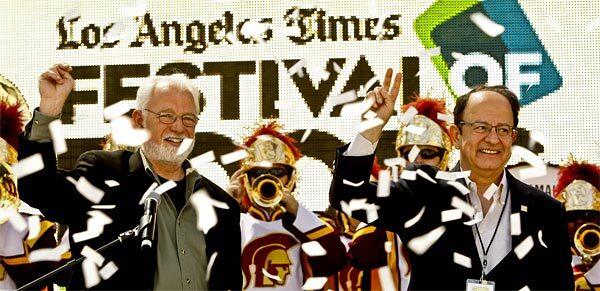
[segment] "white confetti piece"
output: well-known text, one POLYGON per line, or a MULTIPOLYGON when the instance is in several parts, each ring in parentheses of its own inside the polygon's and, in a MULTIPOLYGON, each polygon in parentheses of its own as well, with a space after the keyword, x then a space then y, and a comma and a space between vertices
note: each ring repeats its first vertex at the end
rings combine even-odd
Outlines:
POLYGON ((124 116, 120 116, 115 118, 111 121, 111 135, 114 142, 118 144, 127 146, 136 147, 141 145, 149 139, 149 132, 145 129, 133 128, 130 118, 124 116))
POLYGON ((387 17, 383 17, 382 16, 378 17, 378 20, 375 27, 373 31, 373 34, 378 36, 382 34, 383 32, 383 25, 387 17))
POLYGON ((377 117, 378 118, 375 118, 367 120, 361 122, 358 127, 358 131, 361 132, 361 133, 370 129, 384 124, 384 122, 381 118, 377 117))
POLYGON ((63 17, 64 17, 65 22, 68 22, 76 20, 81 17, 81 13, 80 13, 79 9, 75 8, 73 9, 71 9, 66 12, 63 17))
POLYGON ((176 187, 177 185, 174 181, 170 180, 158 186, 154 191, 155 192, 158 194, 162 195, 164 193, 176 187))
POLYGON ((413 124, 409 124, 405 129, 405 131, 419 136, 423 134, 426 130, 425 128, 418 126, 417 126, 413 124))
POLYGON ((387 265, 382 267, 378 268, 378 273, 380 282, 382 289, 380 290, 387 290, 392 291, 396 290, 396 285, 394 282, 390 268, 387 265))
MULTIPOLYGON (((87 199, 95 204, 99 203, 102 199, 104 195, 104 191, 96 187, 88 181, 85 177, 81 176, 74 184, 79 193, 87 199)), ((71 176, 66 178, 72 183, 74 179, 71 176)))
POLYGON ((533 167, 530 167, 519 170, 517 174, 519 178, 525 180, 537 177, 541 177, 546 175, 547 171, 547 167, 544 161, 538 156, 534 153, 527 149, 517 145, 513 145, 512 150, 513 155, 516 155, 522 158, 522 159, 533 167))
POLYGON ((423 206, 419 212, 412 218, 408 220, 404 223, 404 228, 409 228, 416 224, 421 218, 424 213, 425 209, 425 206, 423 206))
POLYGON ((599 285, 600 283, 600 261, 597 261, 596 264, 585 273, 584 276, 591 285, 599 285))
POLYGON ((356 100, 357 98, 356 91, 354 90, 350 90, 336 96, 331 99, 332 106, 335 106, 351 102, 356 100))
POLYGON ((531 131, 529 135, 530 138, 528 144, 528 148, 531 149, 534 147, 535 143, 536 142, 537 142, 543 145, 547 143, 547 140, 545 136, 539 132, 535 131, 531 131))
POLYGON ((300 143, 304 143, 310 135, 312 133, 312 129, 306 129, 301 138, 300 143))
POLYGON ((381 170, 378 175, 377 196, 378 197, 388 197, 390 194, 391 174, 389 170, 381 170))
POLYGON ((326 250, 322 247, 320 243, 316 241, 312 241, 301 244, 301 247, 304 252, 305 253, 310 257, 320 256, 324 256, 327 254, 326 250))
POLYGON ((101 270, 100 268, 99 274, 102 279, 105 280, 109 279, 113 275, 118 271, 118 267, 116 265, 113 261, 108 262, 101 270))
POLYGON ((389 166, 387 167, 397 166, 406 167, 406 161, 404 158, 400 157, 396 157, 394 158, 389 158, 384 160, 384 165, 389 166))
POLYGON ((399 180, 399 170, 398 166, 394 165, 389 168, 391 168, 392 182, 393 182, 397 183, 399 180))
POLYGON ((357 187, 361 186, 364 182, 365 181, 361 181, 357 183, 354 183, 348 180, 344 179, 343 180, 343 184, 348 185, 353 187, 357 187))
POLYGON ((138 204, 141 205, 144 203, 147 198, 154 190, 158 185, 156 182, 153 182, 150 186, 142 196, 138 204))
POLYGON ((600 28, 600 17, 597 18, 586 25, 586 32, 592 32, 597 29, 600 28))
POLYGON ((101 279, 98 273, 98 268, 96 264, 91 260, 89 259, 85 259, 82 264, 82 269, 84 277, 85 287, 89 289, 97 285, 101 282, 101 279))
POLYGON ((92 261, 98 266, 102 266, 104 263, 105 258, 100 254, 88 246, 86 246, 88 245, 84 246, 81 252, 81 255, 92 261))
POLYGON ((303 77, 303 74, 302 69, 305 67, 306 63, 304 59, 302 59, 300 60, 288 69, 288 74, 292 75, 292 76, 296 74, 301 78, 303 77))
POLYGON ((453 181, 449 181, 446 183, 452 186, 456 189, 462 194, 465 195, 470 193, 470 191, 466 186, 459 182, 453 181))
POLYGON ((63 254, 69 251, 69 245, 64 243, 60 243, 57 247, 53 248, 47 248, 34 250, 29 253, 29 262, 31 263, 45 261, 60 261, 63 254))
POLYGON ((466 256, 456 252, 454 252, 453 255, 453 259, 456 264, 463 266, 467 268, 472 268, 472 263, 470 258, 466 256))
POLYGON ((283 282, 283 281, 279 276, 268 273, 268 271, 266 271, 263 267, 262 271, 263 275, 268 278, 274 280, 278 282, 283 282))
POLYGON ((534 246, 534 242, 531 236, 529 236, 525 239, 515 247, 514 252, 517 256, 520 260, 521 259, 526 256, 533 247, 534 246))
POLYGON ((421 236, 413 238, 408 242, 407 246, 414 252, 418 255, 422 255, 443 235, 446 230, 445 226, 440 226, 421 236))
POLYGON ((247 157, 248 157, 248 152, 245 150, 241 149, 236 151, 220 156, 222 157, 220 157, 222 165, 226 165, 243 159, 247 157))
POLYGON ((27 240, 33 239, 37 237, 40 231, 40 217, 36 215, 32 215, 34 216, 29 216, 27 219, 27 225, 29 230, 27 238, 27 240))
POLYGON ((435 184, 437 184, 438 183, 427 174, 427 173, 420 169, 417 169, 416 172, 416 174, 429 181, 435 184))
POLYGON ((527 167, 519 169, 516 175, 520 180, 527 180, 546 176, 547 174, 547 168, 545 167, 539 168, 541 167, 527 167))
POLYGON ((207 192, 203 188, 190 196, 190 200, 196 211, 197 217, 197 221, 196 225, 199 230, 204 232, 205 234, 209 232, 211 228, 215 226, 218 222, 218 218, 216 214, 215 207, 223 209, 229 209, 229 207, 226 203, 212 199, 207 192))
POLYGON ((379 206, 375 205, 376 204, 367 203, 367 198, 361 199, 352 199, 348 204, 345 200, 340 202, 341 206, 343 212, 350 216, 352 216, 353 211, 364 210, 366 213, 367 219, 367 223, 370 223, 378 219, 378 212, 379 206))
POLYGON ((437 47, 425 49, 426 50, 422 51, 420 55, 423 57, 431 57, 436 56, 441 54, 441 47, 437 46, 437 47))
POLYGON ((470 170, 466 170, 468 171, 464 171, 454 172, 454 175, 456 179, 466 178, 470 176, 471 172, 470 170))
POLYGON ((334 72, 337 72, 335 73, 340 74, 342 70, 342 68, 335 62, 333 62, 333 68, 334 72))
POLYGON ((122 100, 118 102, 107 107, 103 110, 104 119, 110 121, 128 112, 132 108, 130 104, 132 102, 128 101, 122 100))
POLYGON ((116 181, 114 180, 105 180, 105 184, 110 187, 113 187, 121 185, 116 181))
POLYGON ((45 167, 44 166, 42 155, 39 153, 33 155, 26 158, 22 159, 16 164, 12 168, 16 178, 19 179, 26 176, 41 170, 45 167))
POLYGON ((384 248, 385 252, 389 254, 390 252, 391 254, 392 248, 392 242, 390 241, 386 241, 384 244, 384 248))
POLYGON ((188 149, 194 144, 194 140, 189 138, 184 138, 184 139, 178 148, 177 154, 178 156, 188 152, 188 149))
POLYGON ((452 181, 456 179, 455 174, 454 172, 438 171, 437 170, 435 178, 437 179, 449 181, 452 181))
POLYGON ((521 234, 521 230, 520 213, 512 213, 510 216, 510 227, 511 235, 516 236, 521 234))
POLYGON ((215 156, 214 151, 213 152, 212 150, 195 157, 190 160, 190 163, 193 168, 197 168, 201 166, 202 165, 209 163, 215 160, 215 156))
POLYGON ((262 35, 269 29, 270 25, 269 23, 265 23, 254 21, 246 21, 242 26, 240 30, 240 33, 245 36, 253 38, 256 41, 260 43, 264 42, 262 35))
POLYGON ((416 175, 417 175, 416 171, 406 170, 406 169, 402 171, 400 175, 400 178, 404 180, 409 180, 413 181, 416 180, 416 175))
POLYGON ((454 196, 451 201, 451 205, 455 208, 459 209, 468 216, 471 217, 475 214, 475 209, 468 203, 462 199, 456 196, 454 196))
POLYGON ((121 12, 122 16, 127 17, 140 17, 144 16, 147 10, 147 5, 146 1, 136 1, 138 2, 134 5, 121 7, 121 12))
POLYGON ((231 43, 231 44, 235 44, 239 43, 235 36, 235 34, 231 31, 230 31, 225 34, 225 39, 231 43))
MULTIPOLYGON (((306 281, 302 287, 302 290, 321 290, 325 284, 326 282, 327 284, 328 278, 326 277, 311 277, 306 280, 306 281)), ((265 271, 263 268, 263 272, 265 271)))
POLYGON ((522 212, 528 212, 528 207, 525 205, 521 205, 521 206, 520 208, 522 212))
POLYGON ((537 236, 538 234, 538 239, 540 243, 544 248, 548 248, 548 247, 543 240, 543 235, 542 230, 539 230, 537 236))
POLYGON ((410 151, 408 155, 408 158, 409 162, 413 163, 415 161, 419 154, 420 150, 418 146, 414 144, 410 151))
POLYGON ((95 238, 102 234, 104 229, 105 225, 112 223, 112 219, 106 215, 101 211, 97 210, 93 210, 86 213, 91 216, 87 221, 87 229, 84 231, 78 233, 74 233, 72 237, 74 242, 78 243, 79 242, 95 238))
POLYGON ((496 192, 498 190, 498 186, 493 183, 492 183, 486 190, 483 195, 486 200, 490 200, 496 192))
POLYGON ((483 219, 483 213, 481 212, 477 212, 474 217, 470 220, 466 222, 462 223, 468 226, 472 226, 482 221, 483 219))
POLYGON ((374 100, 372 99, 365 99, 361 102, 356 102, 343 105, 340 114, 341 117, 346 117, 346 118, 350 117, 361 116, 362 115, 372 107, 374 100))
POLYGON ((212 254, 208 262, 206 271, 205 280, 208 282, 210 278, 212 269, 213 266, 217 256, 218 256, 218 252, 216 252, 212 254))
POLYGON ((330 75, 330 73, 328 71, 324 70, 321 73, 321 80, 325 81, 329 79, 330 75))
POLYGON ((377 117, 377 113, 376 113, 373 111, 370 110, 368 111, 362 116, 366 119, 372 119, 376 117, 377 117))
POLYGON ((365 84, 363 88, 365 91, 370 89, 378 80, 378 78, 379 77, 375 76, 370 79, 365 84))
POLYGON ((28 223, 15 209, 8 207, 10 208, 0 208, 0 221, 4 221, 8 220, 9 222, 16 231, 20 233, 24 232, 27 228, 28 227, 28 223))
POLYGON ((526 285, 524 286, 517 291, 530 291, 530 288, 526 285))
POLYGON ((116 205, 112 204, 114 205, 92 205, 92 207, 90 208, 94 209, 103 210, 112 209, 116 208, 116 205))
POLYGON ((477 12, 470 15, 471 21, 481 30, 486 34, 491 37, 495 37, 503 33, 505 30, 504 26, 496 23, 481 12, 477 12))
POLYGON ((448 209, 450 210, 445 210, 441 212, 441 221, 444 222, 452 221, 457 220, 461 218, 463 213, 461 209, 448 209))
POLYGON ((402 115, 399 119, 400 122, 405 125, 408 125, 418 113, 418 110, 412 106, 410 106, 402 115))
POLYGON ((119 21, 113 24, 106 32, 103 37, 103 42, 108 43, 112 43, 117 41, 121 39, 122 32, 123 32, 125 27, 124 26, 123 22, 119 21))
POLYGON ((64 153, 67 152, 67 146, 66 142, 64 138, 62 126, 60 119, 52 121, 48 125, 52 140, 54 150, 57 156, 64 153))
POLYGON ((462 53, 458 52, 451 52, 451 55, 455 60, 459 60, 465 56, 462 53))
POLYGON ((449 114, 437 113, 437 119, 443 121, 444 121, 449 124, 452 124, 454 120, 454 116, 449 114))

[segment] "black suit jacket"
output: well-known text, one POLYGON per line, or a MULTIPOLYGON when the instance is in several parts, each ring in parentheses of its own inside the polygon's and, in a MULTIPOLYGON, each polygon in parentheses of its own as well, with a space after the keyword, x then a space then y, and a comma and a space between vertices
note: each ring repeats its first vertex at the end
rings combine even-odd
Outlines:
MULTIPOLYGON (((444 233, 423 255, 416 255, 409 247, 408 252, 412 271, 409 289, 465 289, 467 279, 479 279, 482 269, 471 227, 463 224, 471 219, 464 214, 460 220, 441 223, 441 211, 454 208, 450 205, 452 197, 466 198, 452 186, 441 180, 436 180, 435 184, 418 176, 415 181, 401 180, 397 183, 392 183, 389 197, 376 197, 376 184, 369 182, 370 171, 374 156, 351 157, 343 155, 348 146, 338 148, 335 164, 334 176, 330 191, 330 204, 341 211, 340 202, 355 199, 367 198, 367 202, 379 205, 378 218, 371 224, 397 233, 406 245, 413 238, 423 235, 440 226, 446 228, 444 233), (453 256, 455 252, 471 258, 472 268, 467 268, 454 263, 453 256), (418 214, 424 206, 424 213, 418 222, 409 228, 404 228, 404 223, 418 214), (358 188, 345 184, 343 179, 355 183, 363 182, 358 188)), ((513 248, 529 236, 533 238, 534 246, 521 260, 511 251, 485 278, 495 282, 497 290, 513 289, 517 290, 527 285, 531 290, 573 290, 574 286, 571 266, 570 246, 564 207, 556 200, 542 192, 519 181, 507 172, 507 177, 511 200, 511 213, 521 213, 521 235, 511 237, 513 248), (541 231, 541 240, 538 236, 541 231)), ((421 169, 431 177, 435 177, 437 169, 429 166, 409 166, 409 170, 421 169)), ((366 222, 365 211, 354 211, 351 216, 366 222)))
MULTIPOLYGON (((74 169, 70 170, 57 169, 57 163, 52 143, 32 142, 21 136, 18 158, 22 159, 37 153, 42 155, 45 166, 43 170, 19 179, 18 183, 21 199, 42 211, 49 220, 67 224, 71 234, 87 230, 88 212, 93 204, 78 192, 73 184, 65 178, 71 177, 77 180, 82 176, 106 193, 99 204, 116 205, 115 209, 101 210, 114 221, 105 226, 103 234, 96 238, 75 244, 71 238, 71 249, 74 257, 78 257, 83 246, 87 245, 95 249, 113 240, 121 233, 137 226, 143 211, 143 206, 138 204, 142 195, 154 181, 145 171, 139 151, 135 153, 124 151, 90 151, 81 155, 74 169), (118 186, 108 187, 105 183, 106 179, 119 182, 118 186)), ((239 222, 239 204, 219 187, 202 176, 194 187, 195 191, 204 188, 213 199, 226 202, 230 209, 215 208, 219 222, 205 236, 207 262, 213 253, 218 253, 210 274, 208 285, 212 290, 240 289, 242 282, 240 259, 241 236, 239 222)), ((134 239, 129 242, 115 246, 102 252, 107 262, 114 261, 119 269, 113 276, 97 285, 93 289, 152 289, 156 265, 156 254, 145 255, 141 252, 139 239, 134 239)), ((69 287, 73 289, 84 289, 84 285, 81 267, 76 266, 69 287)))

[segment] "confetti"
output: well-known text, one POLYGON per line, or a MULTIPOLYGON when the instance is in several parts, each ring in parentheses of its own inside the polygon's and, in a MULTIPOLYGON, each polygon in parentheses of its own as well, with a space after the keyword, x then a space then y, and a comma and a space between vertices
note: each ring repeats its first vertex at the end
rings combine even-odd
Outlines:
POLYGON ((370 129, 384 124, 384 122, 381 118, 377 117, 372 119, 363 121, 359 124, 358 129, 359 133, 360 131, 361 133, 370 129))
POLYGON ((595 286, 600 284, 600 261, 597 261, 596 264, 585 273, 584 276, 590 284, 595 286))
POLYGON ((435 184, 437 184, 438 183, 427 174, 427 173, 420 169, 417 169, 416 172, 416 174, 429 181, 435 184))
POLYGON ((409 180, 413 181, 416 180, 416 175, 417 175, 416 171, 407 170, 403 170, 401 173, 400 178, 404 180, 409 180))
POLYGON ((71 9, 65 13, 63 17, 64 17, 65 22, 69 22, 78 20, 81 16, 79 9, 74 8, 76 9, 71 9))
POLYGON ((431 57, 436 56, 441 54, 441 49, 438 45, 437 47, 429 48, 422 51, 420 55, 423 57, 431 57))
POLYGON ((97 285, 101 282, 101 279, 98 273, 98 269, 96 264, 91 260, 89 259, 85 259, 82 264, 82 270, 83 272, 85 285, 88 289, 93 287, 97 285))
POLYGON ((341 206, 343 212, 352 217, 352 212, 359 210, 365 210, 367 218, 367 223, 370 223, 378 219, 378 215, 377 210, 380 208, 377 205, 365 202, 368 200, 365 198, 361 199, 352 199, 348 204, 345 200, 340 202, 341 206))
POLYGON ((141 145, 149 139, 149 132, 145 129, 133 128, 130 118, 124 116, 120 116, 115 118, 111 121, 111 135, 116 144, 122 145, 136 147, 141 145))
POLYGON ((391 166, 391 170, 392 180, 393 182, 397 183, 399 179, 398 174, 398 170, 399 172, 398 166, 394 165, 395 166, 391 166))
POLYGON ((453 259, 456 264, 463 266, 467 268, 472 268, 472 263, 470 258, 466 256, 456 252, 454 252, 453 255, 453 259))
POLYGON ((256 42, 261 43, 265 42, 262 36, 269 28, 271 24, 254 21, 246 21, 242 26, 240 30, 240 33, 245 36, 253 38, 256 42))
POLYGON ((405 131, 419 136, 423 134, 426 130, 425 128, 418 126, 417 126, 413 124, 409 124, 405 129, 405 131))
POLYGON ((441 221, 444 222, 452 221, 460 219, 462 217, 462 213, 463 213, 461 209, 448 209, 450 210, 445 210, 441 212, 441 221))
POLYGON ((230 42, 228 43, 234 44, 239 43, 236 38, 234 33, 231 31, 230 31, 225 34, 225 39, 230 42))
MULTIPOLYGON (((325 284, 326 282, 327 284, 328 278, 326 277, 311 277, 306 280, 306 281, 302 287, 302 290, 321 290, 325 284)), ((263 274, 265 272, 264 268, 263 270, 263 274)))
POLYGON ((468 203, 462 199, 456 196, 454 196, 451 201, 451 205, 455 208, 459 209, 468 216, 471 217, 475 214, 475 209, 468 203))
POLYGON ((193 168, 197 168, 201 166, 202 165, 209 163, 215 160, 215 156, 214 151, 211 150, 203 154, 199 155, 195 157, 190 160, 190 163, 193 168))
POLYGON ((468 226, 471 226, 476 224, 482 221, 483 219, 483 213, 481 212, 477 212, 473 218, 474 219, 472 219, 468 221, 463 223, 464 224, 468 226))
POLYGON ((521 234, 521 229, 520 214, 518 213, 512 213, 510 216, 510 221, 511 225, 510 227, 511 235, 516 236, 521 234))
POLYGON ((332 98, 332 106, 335 106, 351 102, 357 99, 356 91, 355 90, 351 90, 343 93, 332 98))
POLYGON ((119 21, 120 22, 116 22, 110 26, 104 35, 103 40, 103 42, 110 43, 116 42, 116 41, 120 40, 121 35, 124 30, 124 26, 123 22, 119 21))
POLYGON ((127 17, 141 17, 145 15, 147 10, 147 5, 146 1, 138 1, 135 5, 129 6, 125 6, 121 7, 121 12, 122 16, 127 17))
POLYGON ((376 117, 377 117, 377 113, 374 112, 370 110, 366 112, 363 116, 365 119, 372 119, 376 117))
POLYGON ((60 261, 63 254, 69 251, 69 245, 64 243, 60 243, 57 247, 53 248, 47 248, 34 250, 29 253, 29 262, 31 263, 45 261, 60 261))
POLYGON ((205 279, 207 282, 209 281, 212 269, 213 266, 215 261, 218 254, 218 252, 216 252, 212 254, 207 265, 207 269, 205 277, 205 279))
POLYGON ((478 28, 491 37, 495 37, 503 33, 505 30, 504 26, 496 23, 489 18, 484 14, 480 12, 477 12, 470 15, 470 19, 478 28))
POLYGON ((273 275, 269 273, 263 268, 262 271, 263 275, 269 278, 270 279, 275 280, 279 282, 283 282, 283 281, 279 276, 275 275, 273 275))
POLYGON ((543 247, 548 248, 546 244, 545 243, 542 238, 544 237, 542 237, 543 235, 542 230, 539 230, 538 233, 538 239, 540 243, 543 247))
POLYGON ((520 260, 521 259, 526 256, 533 247, 534 246, 534 242, 531 236, 529 236, 525 239, 515 247, 514 252, 517 256, 520 260))
POLYGON ((457 179, 466 178, 470 176, 471 172, 472 171, 468 170, 466 171, 454 172, 455 178, 457 179))
POLYGON ((416 116, 418 114, 418 110, 412 106, 410 106, 402 115, 399 119, 399 120, 402 124, 407 125, 411 122, 415 115, 416 116))
MULTIPOLYGON (((90 201, 94 203, 95 204, 99 203, 102 199, 104 195, 104 191, 96 187, 88 181, 85 177, 81 176, 77 182, 78 183, 74 183, 76 188, 80 194, 90 201)), ((69 181, 73 182, 72 180, 69 181)))
POLYGON ((378 273, 380 282, 382 289, 380 290, 396 290, 396 286, 393 279, 392 278, 392 274, 390 269, 388 265, 378 268, 378 273))
POLYGON ((532 166, 518 171, 519 178, 525 180, 537 177, 545 176, 547 172, 547 167, 544 161, 538 156, 534 153, 525 148, 515 145, 512 148, 513 155, 514 154, 521 157, 526 162, 532 166))
POLYGON ((112 204, 114 205, 92 205, 91 209, 97 209, 101 210, 112 209, 116 208, 116 205, 112 204))
POLYGON ((421 236, 413 238, 408 242, 407 246, 414 252, 418 255, 422 255, 443 235, 446 230, 445 226, 440 226, 421 236))
POLYGON ((528 207, 525 205, 521 205, 521 211, 526 212, 528 211, 528 207))
POLYGON ((87 221, 87 228, 85 231, 73 234, 73 241, 77 243, 83 241, 91 239, 97 237, 103 233, 104 227, 106 225, 112 223, 112 219, 106 215, 101 211, 97 210, 87 211, 87 215, 91 216, 87 221))
POLYGON ((105 184, 110 187, 113 187, 121 185, 116 181, 114 180, 105 180, 105 184))
POLYGON ((27 223, 29 231, 28 233, 27 240, 33 239, 37 237, 40 231, 40 217, 36 215, 28 216, 27 223))
POLYGON ((12 168, 16 178, 19 179, 26 176, 41 170, 44 168, 44 164, 41 153, 38 153, 33 155, 26 158, 22 159, 16 164, 12 168))
POLYGON ((452 181, 456 179, 455 174, 455 172, 437 171, 436 174, 435 178, 438 179, 443 180, 452 181))
POLYGON ((378 176, 377 197, 388 197, 390 194, 390 190, 391 174, 389 170, 380 170, 378 176))
POLYGON ((537 142, 543 145, 547 143, 547 140, 545 136, 540 133, 536 131, 531 131, 529 136, 530 138, 528 143, 528 147, 529 149, 533 149, 535 142, 537 142))
POLYGON ((304 66, 305 68, 306 63, 304 59, 302 59, 300 60, 288 69, 288 74, 292 75, 292 76, 296 74, 301 78, 303 78, 303 74, 302 70, 304 66))
POLYGON ((190 200, 196 211, 197 217, 197 226, 198 230, 203 231, 205 234, 209 232, 211 228, 217 224, 218 218, 216 214, 215 207, 223 209, 229 209, 229 206, 224 202, 213 200, 205 190, 201 189, 190 196, 190 200))
POLYGON ((60 119, 52 121, 48 125, 52 140, 54 151, 57 155, 63 154, 63 153, 67 152, 67 146, 66 142, 64 138, 62 124, 60 120, 60 119))
POLYGON ((153 182, 150 186, 142 196, 138 204, 141 205, 144 203, 147 198, 154 190, 158 185, 156 182, 153 182))
POLYGON ((220 156, 222 157, 220 157, 222 165, 226 165, 243 159, 247 157, 248 157, 248 153, 245 149, 241 149, 236 151, 220 156))
POLYGON ((118 271, 118 267, 116 265, 113 261, 111 261, 105 265, 101 270, 100 268, 99 274, 102 279, 105 280, 109 279, 113 275, 118 271))
POLYGON ((328 71, 324 70, 321 73, 321 79, 324 81, 328 80, 330 76, 330 73, 328 71))
POLYGON ((455 59, 458 60, 464 57, 464 55, 462 53, 458 52, 451 52, 451 56, 455 59))
POLYGON ((304 143, 310 135, 312 133, 312 129, 306 129, 301 138, 300 143, 304 143))
POLYGON ((384 160, 384 165, 390 167, 399 165, 403 167, 406 167, 406 161, 404 158, 400 157, 396 157, 394 158, 389 158, 384 160))
POLYGON ((324 256, 327 254, 326 250, 322 247, 320 243, 316 241, 309 241, 311 242, 303 243, 301 246, 302 250, 310 257, 320 256, 324 256))
POLYGON ((99 266, 103 265, 105 258, 100 254, 88 246, 86 246, 88 245, 84 246, 81 252, 81 255, 92 261, 97 265, 99 266))
POLYGON ((517 291, 530 291, 530 288, 526 285, 524 286, 517 291))
POLYGON ((418 146, 414 144, 410 151, 408 155, 408 158, 409 162, 413 163, 415 161, 419 154, 420 150, 418 146))
POLYGON ((20 233, 24 232, 27 228, 28 226, 28 222, 14 209, 9 207, 7 208, 0 208, 0 222, 2 222, 8 220, 9 222, 16 231, 20 233))
POLYGON ((357 187, 361 186, 364 182, 365 181, 361 181, 357 183, 354 183, 348 180, 344 179, 343 180, 343 184, 348 185, 353 187, 357 187))
POLYGON ((168 181, 158 186, 154 191, 156 193, 160 195, 176 187, 177 186, 175 182, 171 180, 168 181))
POLYGON ((372 107, 374 100, 372 99, 365 99, 361 102, 357 102, 343 105, 342 110, 341 108, 340 116, 345 117, 353 117, 362 115, 372 107))
POLYGON ((421 218, 424 213, 425 209, 425 206, 423 206, 416 216, 408 220, 404 223, 404 228, 409 228, 416 224, 421 218))
POLYGON ((391 253, 392 249, 392 242, 390 241, 386 241, 384 244, 384 249, 388 254, 391 253))
POLYGON ((378 80, 378 78, 379 77, 375 76, 373 77, 367 81, 363 87, 364 90, 366 91, 370 89, 378 80))
POLYGON ((470 190, 465 186, 462 183, 454 181, 449 181, 446 183, 452 186, 456 189, 462 194, 465 195, 470 193, 470 190))
POLYGON ((336 62, 333 62, 333 68, 334 72, 338 73, 337 74, 341 73, 342 69, 336 62))
POLYGON ((454 116, 449 114, 437 113, 437 119, 443 121, 444 121, 449 124, 453 123, 454 119, 454 116))
POLYGON ((496 192, 498 190, 498 186, 493 183, 486 189, 486 190, 483 195, 486 200, 490 200, 496 192))

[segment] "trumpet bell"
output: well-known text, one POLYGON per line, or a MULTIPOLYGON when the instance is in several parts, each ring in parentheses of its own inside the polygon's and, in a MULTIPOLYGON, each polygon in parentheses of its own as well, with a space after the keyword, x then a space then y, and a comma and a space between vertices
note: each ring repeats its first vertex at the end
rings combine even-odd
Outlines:
POLYGON ((578 228, 574 236, 574 243, 575 247, 581 255, 584 263, 591 263, 592 258, 596 256, 600 255, 600 227, 598 224, 590 223, 585 223, 578 228))
POLYGON ((257 204, 263 207, 270 208, 274 207, 279 204, 282 198, 283 194, 283 186, 280 182, 278 178, 272 175, 266 174, 260 176, 254 180, 252 184, 251 195, 252 200, 257 204))

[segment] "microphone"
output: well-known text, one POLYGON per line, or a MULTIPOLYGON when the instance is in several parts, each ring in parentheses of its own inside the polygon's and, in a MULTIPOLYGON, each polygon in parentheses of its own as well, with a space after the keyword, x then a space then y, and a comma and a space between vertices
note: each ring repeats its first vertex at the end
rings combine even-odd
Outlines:
POLYGON ((142 251, 150 251, 153 247, 153 243, 155 238, 157 218, 157 209, 160 202, 160 194, 152 191, 144 201, 144 213, 141 217, 139 227, 139 231, 141 242, 141 247, 142 251))

